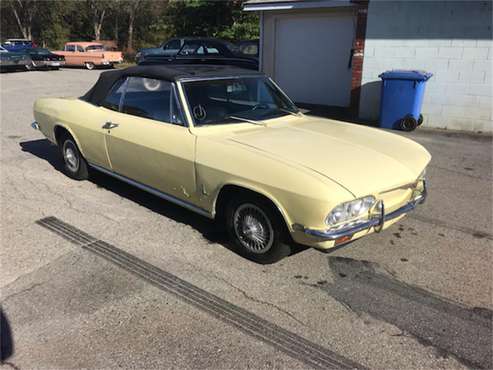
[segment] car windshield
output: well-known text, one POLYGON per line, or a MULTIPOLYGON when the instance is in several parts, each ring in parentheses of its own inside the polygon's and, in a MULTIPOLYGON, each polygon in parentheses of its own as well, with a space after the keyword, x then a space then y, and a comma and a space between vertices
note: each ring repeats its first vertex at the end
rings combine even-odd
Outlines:
POLYGON ((103 45, 90 45, 86 47, 86 52, 91 52, 104 50, 104 49, 103 45))
POLYGON ((291 100, 273 84, 271 80, 263 77, 248 77, 225 79, 192 81, 183 83, 190 111, 196 126, 226 124, 244 122, 249 122, 253 123, 290 114, 297 114, 298 110, 291 100))

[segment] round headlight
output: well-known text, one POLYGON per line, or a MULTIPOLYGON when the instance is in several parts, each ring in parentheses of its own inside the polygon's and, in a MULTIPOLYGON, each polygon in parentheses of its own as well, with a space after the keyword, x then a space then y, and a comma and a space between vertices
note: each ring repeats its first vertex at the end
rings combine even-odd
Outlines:
POLYGON ((376 200, 373 196, 367 196, 355 200, 343 203, 334 208, 329 214, 326 218, 326 223, 332 226, 344 222, 353 220, 364 216, 368 216, 369 211, 374 204, 376 200))

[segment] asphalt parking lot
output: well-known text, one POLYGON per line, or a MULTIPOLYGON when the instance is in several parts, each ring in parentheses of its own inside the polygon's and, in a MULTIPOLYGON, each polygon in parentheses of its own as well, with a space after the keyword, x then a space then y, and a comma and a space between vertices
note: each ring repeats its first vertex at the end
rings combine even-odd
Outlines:
POLYGON ((260 266, 238 256, 226 247, 224 235, 218 233, 209 221, 106 176, 96 174, 90 181, 76 182, 63 175, 57 150, 31 128, 33 102, 39 96, 81 96, 98 78, 99 71, 66 69, 48 72, 8 73, 0 75, 1 105, 1 303, 4 316, 2 334, 3 346, 10 327, 11 356, 5 359, 4 368, 32 368, 277 368, 356 367, 380 369, 493 368, 492 339, 493 302, 492 165, 492 137, 422 129, 407 135, 424 145, 434 156, 428 169, 429 199, 420 209, 383 233, 369 236, 330 253, 301 249, 278 264, 260 266))

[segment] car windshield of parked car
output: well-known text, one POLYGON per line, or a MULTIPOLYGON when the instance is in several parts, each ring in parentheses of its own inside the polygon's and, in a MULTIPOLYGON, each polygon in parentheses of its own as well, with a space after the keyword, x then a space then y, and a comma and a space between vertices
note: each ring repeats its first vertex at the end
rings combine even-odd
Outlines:
POLYGON ((104 50, 104 46, 102 45, 90 45, 86 47, 86 52, 93 52, 102 51, 104 50))
POLYGON ((290 114, 297 114, 298 110, 291 100, 266 77, 246 77, 240 78, 195 81, 185 82, 183 84, 191 115, 196 126, 237 123, 242 121, 249 122, 255 122, 283 116, 290 114))

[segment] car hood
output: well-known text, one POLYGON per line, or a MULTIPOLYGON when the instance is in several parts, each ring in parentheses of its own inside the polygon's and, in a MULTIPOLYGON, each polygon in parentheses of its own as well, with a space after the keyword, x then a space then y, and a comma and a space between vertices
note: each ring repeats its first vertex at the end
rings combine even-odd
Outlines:
POLYGON ((317 119, 303 117, 286 124, 268 125, 257 130, 237 133, 228 139, 267 153, 279 159, 302 166, 334 181, 348 190, 356 197, 374 194, 414 182, 432 158, 427 150, 415 142, 401 136, 379 129, 324 119, 317 119))

